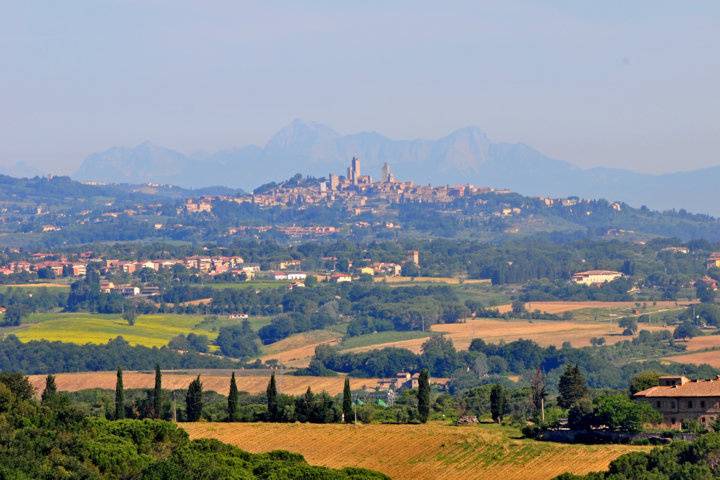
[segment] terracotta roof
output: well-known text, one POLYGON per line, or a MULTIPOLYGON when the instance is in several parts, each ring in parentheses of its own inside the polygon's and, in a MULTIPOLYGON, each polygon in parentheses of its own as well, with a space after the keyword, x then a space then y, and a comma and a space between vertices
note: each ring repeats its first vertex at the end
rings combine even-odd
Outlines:
POLYGON ((711 380, 707 380, 691 381, 682 385, 670 386, 656 386, 639 392, 634 395, 637 398, 681 397, 720 397, 720 380, 715 379, 711 380))
POLYGON ((589 271, 584 271, 575 273, 574 275, 577 276, 600 275, 622 275, 622 273, 617 271, 605 270, 587 270, 589 271))

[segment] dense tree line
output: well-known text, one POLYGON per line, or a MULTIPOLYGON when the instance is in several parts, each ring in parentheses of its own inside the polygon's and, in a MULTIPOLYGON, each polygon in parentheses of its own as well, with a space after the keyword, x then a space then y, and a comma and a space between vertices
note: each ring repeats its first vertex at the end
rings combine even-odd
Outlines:
POLYGON ((237 363, 228 359, 192 353, 181 353, 165 348, 152 348, 141 346, 132 346, 120 337, 101 345, 79 345, 68 343, 41 341, 20 342, 13 334, 0 340, 0 370, 11 370, 31 374, 54 372, 95 371, 114 370, 119 364, 133 370, 149 370, 160 364, 167 368, 177 369, 188 368, 224 368, 237 367, 237 363))
POLYGON ((39 403, 32 399, 32 389, 26 379, 4 375, 0 380, 0 413, 4 421, 0 424, 0 474, 3 478, 30 479, 56 478, 174 480, 193 478, 255 479, 302 478, 353 480, 388 479, 384 475, 357 468, 336 470, 308 465, 301 455, 278 451, 266 454, 251 454, 215 440, 189 440, 187 433, 172 423, 159 420, 125 420, 111 421, 87 416, 63 394, 55 393, 39 403))
POLYGON ((451 341, 441 336, 433 336, 423 345, 420 355, 402 348, 386 348, 357 353, 343 352, 337 347, 324 345, 318 346, 307 374, 318 374, 323 368, 360 377, 389 377, 400 371, 418 372, 423 368, 427 368, 433 377, 454 377, 448 386, 452 393, 493 381, 499 375, 515 374, 527 375, 539 369, 547 375, 549 387, 556 391, 563 365, 569 364, 578 365, 586 374, 589 387, 625 389, 630 378, 645 370, 655 370, 706 378, 714 376, 718 371, 709 366, 698 366, 679 364, 662 365, 658 362, 643 360, 650 356, 658 356, 683 351, 683 346, 675 345, 667 332, 654 333, 643 331, 638 337, 611 346, 574 348, 569 345, 542 347, 530 340, 521 340, 498 344, 488 344, 480 339, 473 340, 468 351, 457 351, 451 341))

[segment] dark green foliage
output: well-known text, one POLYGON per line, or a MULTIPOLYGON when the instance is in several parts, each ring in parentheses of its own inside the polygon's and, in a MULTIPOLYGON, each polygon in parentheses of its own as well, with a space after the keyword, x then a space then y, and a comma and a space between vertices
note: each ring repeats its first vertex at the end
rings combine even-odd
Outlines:
POLYGON ((430 411, 430 401, 431 389, 429 381, 429 374, 427 369, 423 369, 420 374, 418 381, 418 417, 422 423, 426 423, 429 417, 430 411))
POLYGON ((227 420, 231 422, 237 420, 239 394, 238 390, 235 376, 235 372, 232 373, 229 390, 228 400, 227 407, 227 420))
POLYGON ((290 479, 345 480, 387 480, 386 476, 366 470, 354 468, 339 470, 311 466, 298 454, 280 451, 258 454, 251 454, 214 440, 189 441, 188 434, 172 423, 158 420, 120 420, 112 422, 103 419, 86 417, 62 394, 42 405, 32 400, 18 400, 5 384, 0 384, 0 410, 3 418, 0 429, 0 478, 21 480, 52 479, 122 480, 129 479, 160 480, 209 479, 250 480, 290 479), (11 398, 12 403, 2 403, 5 397, 11 398))
POLYGON ((203 353, 207 353, 209 350, 208 346, 209 340, 207 336, 193 333, 180 334, 170 340, 168 346, 170 349, 184 351, 191 351, 203 353))
POLYGON ((249 321, 245 320, 238 326, 222 327, 215 342, 220 348, 221 352, 225 355, 241 359, 245 359, 257 356, 259 353, 259 348, 257 342, 257 336, 251 327, 249 321))
POLYGON ((277 421, 279 418, 279 411, 278 392, 276 382, 275 375, 273 372, 268 384, 266 391, 268 416, 270 421, 277 421))
POLYGON ((702 332, 699 328, 689 321, 686 321, 681 324, 677 326, 673 333, 673 338, 678 339, 687 339, 695 337, 702 334, 702 332))
POLYGON ((155 366, 155 380, 154 387, 152 395, 152 418, 160 418, 162 413, 163 394, 162 393, 162 375, 159 364, 155 366))
POLYGON ((354 420, 353 416, 352 399, 352 395, 350 387, 350 382, 348 377, 346 377, 344 383, 343 392, 342 407, 343 415, 345 423, 352 423, 354 420))
POLYGON ((186 393, 186 414, 187 420, 193 422, 198 420, 202 417, 203 403, 203 386, 199 374, 196 379, 191 382, 186 393))
POLYGON ((573 365, 567 364, 565 370, 560 378, 558 386, 559 391, 558 404, 564 408, 569 408, 576 402, 587 395, 588 391, 585 378, 577 365, 573 365))
POLYGON ((123 373, 121 368, 117 368, 117 374, 115 392, 114 416, 113 418, 117 420, 125 418, 125 407, 123 377, 123 373))
POLYGON ((35 391, 33 387, 25 376, 20 373, 16 372, 0 371, 0 382, 9 388, 15 398, 19 400, 23 400, 27 401, 33 399, 35 391))
POLYGON ((24 305, 20 304, 10 304, 4 314, 2 323, 0 323, 0 326, 19 326, 22 322, 23 318, 28 314, 28 310, 24 305))
POLYGON ((490 392, 490 411, 493 421, 501 423, 507 411, 507 403, 506 392, 503 386, 499 384, 494 384, 490 392))
POLYGON ((45 403, 53 398, 57 393, 57 386, 55 380, 56 380, 55 376, 50 374, 46 378, 45 388, 44 389, 41 398, 41 402, 45 403))
POLYGON ((656 372, 652 371, 644 371, 632 377, 629 384, 629 391, 630 395, 634 395, 636 393, 647 389, 659 385, 659 379, 660 375, 656 372))
POLYGON ((164 348, 152 348, 141 346, 132 346, 120 336, 104 345, 79 345, 68 343, 41 341, 20 342, 13 334, 0 339, 0 370, 16 370, 27 374, 72 372, 79 371, 101 371, 114 370, 120 363, 130 370, 151 370, 158 363, 169 369, 200 368, 231 368, 237 366, 237 363, 224 359, 192 353, 183 354, 164 348))

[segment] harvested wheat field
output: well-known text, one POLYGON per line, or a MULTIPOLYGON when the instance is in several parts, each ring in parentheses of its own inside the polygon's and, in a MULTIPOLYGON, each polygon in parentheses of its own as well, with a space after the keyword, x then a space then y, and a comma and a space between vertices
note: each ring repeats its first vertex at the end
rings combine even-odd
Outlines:
POLYGON ((667 357, 663 359, 673 362, 698 365, 707 364, 720 369, 720 350, 713 350, 711 351, 706 351, 686 354, 667 357))
POLYGON ((323 344, 338 344, 342 337, 340 333, 328 330, 316 330, 309 332, 296 334, 267 346, 264 355, 259 358, 264 361, 275 359, 287 367, 306 367, 313 356, 317 346, 323 344))
MULTIPOLYGON (((305 392, 309 386, 314 392, 326 391, 332 395, 342 393, 344 376, 328 377, 320 377, 281 375, 276 375, 279 392, 295 395, 299 395, 305 392)), ((98 388, 103 389, 115 389, 116 372, 85 372, 83 373, 61 373, 56 375, 56 383, 60 391, 75 391, 98 388)), ((265 392, 269 379, 269 375, 236 375, 238 390, 256 394, 265 392)), ((214 391, 224 395, 228 395, 230 376, 230 372, 221 374, 202 374, 201 378, 205 390, 214 391)), ((123 376, 124 388, 129 389, 152 388, 154 384, 154 373, 124 372, 123 376)), ((162 379, 164 389, 185 389, 196 376, 193 374, 164 372, 162 379)), ((363 379, 352 379, 352 385, 355 390, 364 387, 373 388, 379 383, 377 379, 363 379)), ((43 391, 45 379, 45 375, 31 375, 29 379, 39 393, 43 391)))
MULTIPOLYGON (((442 333, 448 338, 452 340, 457 349, 467 349, 474 338, 480 338, 489 343, 508 342, 522 338, 532 340, 543 346, 555 345, 560 347, 564 341, 569 341, 574 347, 590 346, 590 339, 594 337, 604 337, 608 345, 631 338, 622 334, 622 329, 613 324, 565 321, 540 321, 484 319, 474 319, 464 323, 448 324, 436 324, 431 326, 431 331, 442 333)), ((357 352, 387 347, 405 348, 419 353, 421 345, 427 340, 423 338, 413 339, 355 348, 348 350, 357 352)), ((665 329, 665 327, 650 325, 642 325, 643 329, 654 331, 665 329)))
MULTIPOLYGON (((658 301, 654 303, 650 302, 621 301, 617 302, 592 301, 547 301, 543 302, 527 302, 524 307, 529 311, 539 311, 550 314, 561 314, 567 312, 585 309, 630 309, 635 308, 637 303, 643 304, 654 309, 663 309, 674 308, 688 305, 694 302, 658 301)), ((497 307, 499 313, 509 313, 512 309, 512 304, 505 304, 497 307)))
POLYGON ((438 423, 415 425, 268 424, 256 423, 187 423, 180 425, 194 438, 215 438, 252 452, 261 452, 281 449, 302 454, 309 463, 333 467, 354 466, 368 468, 385 473, 395 480, 471 480, 475 479, 532 480, 550 479, 566 471, 579 474, 606 469, 609 463, 622 454, 648 448, 624 445, 571 445, 520 439, 517 430, 491 425, 457 427, 438 423))

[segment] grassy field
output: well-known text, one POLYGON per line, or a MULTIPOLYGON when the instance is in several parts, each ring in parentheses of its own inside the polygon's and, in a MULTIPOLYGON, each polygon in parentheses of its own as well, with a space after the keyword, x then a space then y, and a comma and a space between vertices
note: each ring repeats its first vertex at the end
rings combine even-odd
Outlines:
POLYGON ((437 423, 422 425, 340 425, 232 423, 188 423, 180 425, 194 438, 215 438, 252 452, 260 452, 279 449, 300 453, 311 463, 333 467, 357 466, 381 471, 396 480, 469 480, 492 479, 515 480, 547 480, 567 471, 579 474, 606 469, 610 461, 625 453, 645 450, 649 448, 623 445, 572 445, 521 439, 518 431, 512 428, 489 425, 458 427, 437 423))
POLYGON ((327 329, 329 330, 316 330, 292 335, 284 339, 264 347, 261 359, 264 361, 274 359, 280 362, 287 367, 306 367, 314 354, 316 346, 323 344, 338 344, 343 335, 340 331, 327 329))
POLYGON ((665 360, 675 362, 699 365, 702 364, 707 364, 720 369, 720 335, 709 335, 707 336, 695 337, 686 342, 687 349, 687 353, 680 355, 666 357, 665 360))
POLYGON ((290 282, 281 280, 277 281, 273 280, 249 280, 251 281, 234 283, 230 282, 224 283, 207 283, 206 286, 216 289, 244 289, 248 288, 257 289, 269 289, 287 286, 290 282))
MULTIPOLYGON (((159 314, 138 316, 136 324, 132 327, 118 315, 110 315, 83 313, 38 313, 30 316, 25 324, 5 332, 15 334, 21 341, 40 340, 58 341, 82 344, 88 343, 101 344, 120 335, 132 345, 162 346, 167 344, 170 339, 181 333, 187 334, 191 332, 205 335, 212 339, 216 338, 218 328, 223 325, 240 322, 240 320, 229 320, 207 321, 200 315, 159 314)), ((270 321, 265 316, 251 319, 252 327, 256 329, 270 321)))
MULTIPOLYGON (((448 324, 436 324, 431 326, 431 331, 444 334, 448 338, 454 342, 455 347, 461 350, 467 349, 473 338, 481 338, 489 343, 507 342, 519 339, 530 339, 544 346, 554 345, 561 346, 563 342, 568 341, 575 347, 588 346, 592 337, 604 337, 608 345, 632 338, 621 335, 622 329, 611 323, 599 323, 568 321, 512 320, 486 319, 473 319, 464 323, 448 324)), ((417 353, 426 339, 421 337, 413 339, 394 341, 350 348, 348 350, 357 352, 386 347, 405 348, 417 353)), ((666 327, 643 325, 643 329, 655 331, 666 327)))
MULTIPOLYGON (((628 316, 639 316, 645 314, 653 316, 665 312, 673 312, 682 310, 690 303, 686 302, 663 301, 653 302, 634 302, 630 301, 618 302, 584 301, 549 301, 545 302, 527 302, 524 307, 529 311, 539 311, 551 314, 561 314, 572 311, 574 321, 616 321, 620 318, 628 316)), ((511 304, 498 305, 498 312, 503 313, 511 312, 511 304)))
POLYGON ((425 339, 432 334, 428 332, 414 331, 387 331, 346 338, 339 346, 341 350, 379 345, 401 341, 417 339, 425 339))
MULTIPOLYGON (((345 376, 322 377, 283 375, 275 375, 279 391, 286 394, 299 395, 305 393, 308 387, 317 392, 326 391, 332 395, 341 394, 345 376)), ((56 383, 60 391, 77 391, 91 389, 115 389, 116 372, 84 372, 82 373, 62 373, 56 375, 56 383)), ((269 374, 256 372, 252 370, 236 371, 236 380, 239 390, 255 394, 265 393, 269 379, 269 374)), ((201 375, 204 389, 226 395, 229 389, 230 371, 217 372, 207 371, 201 375)), ((123 382, 126 389, 152 388, 154 384, 154 372, 132 372, 126 371, 123 375, 123 382)), ((197 377, 196 373, 183 373, 163 372, 162 380, 164 389, 184 389, 197 377)), ((351 380, 352 389, 373 388, 377 385, 378 379, 365 378, 351 380)), ((44 387, 45 375, 33 375, 29 377, 39 394, 44 387)))

